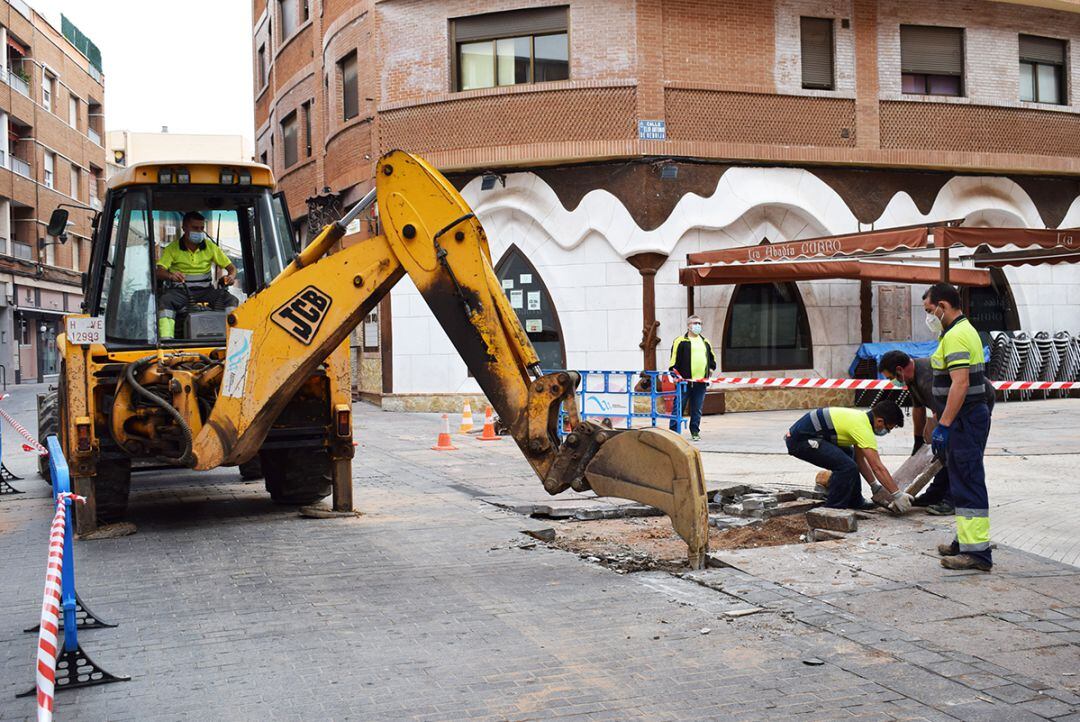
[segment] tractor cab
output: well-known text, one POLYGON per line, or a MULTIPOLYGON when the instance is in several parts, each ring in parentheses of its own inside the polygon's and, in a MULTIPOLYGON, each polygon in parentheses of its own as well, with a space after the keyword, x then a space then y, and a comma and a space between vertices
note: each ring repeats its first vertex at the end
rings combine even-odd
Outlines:
POLYGON ((290 263, 298 250, 283 195, 273 193, 273 177, 268 167, 253 163, 142 163, 131 166, 110 181, 101 214, 97 220, 91 261, 84 283, 85 313, 104 319, 105 343, 110 348, 209 346, 224 344, 228 311, 272 281, 290 263), (185 227, 199 227, 204 237, 192 235, 184 240, 185 227))

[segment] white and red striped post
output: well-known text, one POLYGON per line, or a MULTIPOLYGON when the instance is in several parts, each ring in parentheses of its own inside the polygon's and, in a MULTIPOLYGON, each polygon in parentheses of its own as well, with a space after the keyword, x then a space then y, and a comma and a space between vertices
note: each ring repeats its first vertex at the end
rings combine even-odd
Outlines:
MULTIPOLYGON (((37 651, 36 677, 37 703, 37 720, 47 722, 51 720, 54 707, 56 661, 61 648, 59 633, 61 608, 66 606, 63 597, 63 584, 65 549, 70 543, 70 527, 66 518, 67 506, 72 500, 84 503, 86 498, 68 492, 57 493, 56 508, 50 530, 47 569, 43 597, 37 651)), ((65 618, 65 644, 76 628, 74 609, 74 599, 71 599, 70 619, 65 618)))

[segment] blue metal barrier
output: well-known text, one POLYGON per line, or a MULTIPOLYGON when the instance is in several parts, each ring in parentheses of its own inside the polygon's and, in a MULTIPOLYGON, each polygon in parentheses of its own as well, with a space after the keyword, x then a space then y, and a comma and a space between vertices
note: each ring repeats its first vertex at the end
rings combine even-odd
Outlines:
MULTIPOLYGON (((668 376, 668 372, 648 371, 610 371, 586 370, 580 371, 581 383, 577 393, 577 405, 582 419, 607 419, 614 428, 635 428, 646 424, 634 424, 635 420, 649 419, 649 425, 656 427, 660 421, 668 427, 673 422, 678 433, 682 432, 685 420, 682 414, 685 381, 678 381, 672 391, 663 391, 658 388, 661 376, 668 376), (637 411, 637 401, 648 398, 648 411, 637 411), (638 383, 643 381, 648 390, 636 390, 638 383), (667 411, 662 408, 666 402, 671 402, 671 410, 667 411)), ((559 430, 560 439, 566 433, 565 424, 566 418, 565 411, 560 409, 559 430)))

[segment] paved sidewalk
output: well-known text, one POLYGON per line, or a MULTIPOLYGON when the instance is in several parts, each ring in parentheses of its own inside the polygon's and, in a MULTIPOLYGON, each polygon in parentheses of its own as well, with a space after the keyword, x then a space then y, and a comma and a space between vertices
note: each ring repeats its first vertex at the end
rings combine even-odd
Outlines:
MULTIPOLYGON (((769 719, 1080 720, 1080 569, 1004 547, 996 551, 997 570, 991 575, 947 572, 925 553, 943 524, 924 517, 865 521, 855 540, 723 554, 729 566, 686 576, 659 572, 620 574, 522 537, 520 528, 537 523, 482 502, 481 495, 530 495, 541 486, 510 440, 485 445, 463 437, 457 453, 429 451, 442 422, 434 415, 392 414, 357 405, 359 450, 354 467, 358 519, 308 520, 269 502, 259 482, 240 482, 234 469, 199 475, 179 471, 135 478, 130 517, 140 531, 129 538, 77 543, 79 591, 94 610, 122 626, 79 635, 87 651, 110 671, 133 675, 133 681, 60 694, 57 719, 364 719, 769 719), (723 612, 753 606, 764 611, 732 619, 723 612)), ((4 552, 0 605, 0 720, 32 718, 33 702, 12 697, 32 683, 33 637, 20 631, 38 618, 50 502, 40 479, 15 483, 28 494, 0 497, 0 539, 4 552)), ((16 473, 29 473, 32 460, 4 429, 5 448, 16 473)), ((22 388, 3 405, 29 426, 33 402, 22 388)), ((759 465, 755 481, 770 481, 759 465)))

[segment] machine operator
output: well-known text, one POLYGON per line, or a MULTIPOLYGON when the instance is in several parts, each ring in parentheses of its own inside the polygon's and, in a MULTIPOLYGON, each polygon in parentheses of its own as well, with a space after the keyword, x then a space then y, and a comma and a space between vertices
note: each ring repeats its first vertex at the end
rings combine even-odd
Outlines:
POLYGON ((235 282, 236 268, 219 246, 208 238, 205 231, 205 217, 198 212, 190 211, 183 216, 181 237, 165 247, 157 263, 156 278, 165 283, 165 289, 159 296, 158 307, 159 311, 158 326, 159 339, 166 340, 175 338, 175 328, 177 315, 186 312, 192 303, 207 303, 213 310, 222 311, 236 307, 240 301, 225 288, 235 282), (214 267, 224 270, 221 288, 214 285, 214 267))

